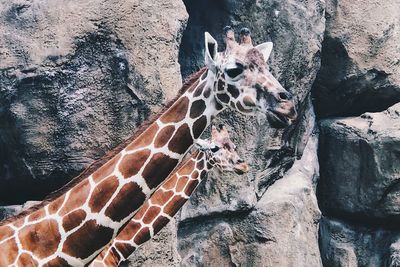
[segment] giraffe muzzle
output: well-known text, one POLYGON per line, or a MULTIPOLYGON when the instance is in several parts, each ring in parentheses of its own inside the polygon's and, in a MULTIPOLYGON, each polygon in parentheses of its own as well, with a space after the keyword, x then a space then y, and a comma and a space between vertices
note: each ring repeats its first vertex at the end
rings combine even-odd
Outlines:
POLYGON ((249 170, 249 168, 248 164, 244 163, 239 163, 241 164, 237 164, 234 168, 234 172, 237 174, 241 175, 247 173, 249 170))

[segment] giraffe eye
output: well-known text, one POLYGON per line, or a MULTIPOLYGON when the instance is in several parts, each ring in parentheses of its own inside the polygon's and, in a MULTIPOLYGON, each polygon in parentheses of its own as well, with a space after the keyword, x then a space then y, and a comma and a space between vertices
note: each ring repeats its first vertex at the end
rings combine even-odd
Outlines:
POLYGON ((218 146, 214 146, 216 147, 211 148, 211 152, 215 153, 216 152, 220 149, 218 146))
POLYGON ((231 67, 227 67, 225 70, 226 74, 232 79, 237 77, 241 74, 242 74, 244 70, 244 66, 242 64, 238 63, 235 64, 235 65, 231 67))

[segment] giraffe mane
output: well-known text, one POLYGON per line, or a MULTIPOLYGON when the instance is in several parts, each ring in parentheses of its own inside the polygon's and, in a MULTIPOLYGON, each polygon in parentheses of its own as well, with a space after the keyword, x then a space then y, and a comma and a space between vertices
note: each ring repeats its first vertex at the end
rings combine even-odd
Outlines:
POLYGON ((59 189, 51 193, 41 202, 23 211, 16 215, 10 217, 4 220, 0 221, 0 227, 6 224, 26 216, 34 211, 38 210, 65 193, 80 182, 89 176, 95 171, 120 152, 129 144, 133 141, 155 121, 181 96, 187 91, 194 86, 196 86, 196 81, 208 70, 205 66, 198 71, 190 75, 185 81, 181 88, 178 92, 177 96, 166 104, 163 107, 160 111, 152 115, 138 127, 134 134, 113 149, 97 160, 92 163, 84 170, 77 176, 73 178, 66 184, 59 189))

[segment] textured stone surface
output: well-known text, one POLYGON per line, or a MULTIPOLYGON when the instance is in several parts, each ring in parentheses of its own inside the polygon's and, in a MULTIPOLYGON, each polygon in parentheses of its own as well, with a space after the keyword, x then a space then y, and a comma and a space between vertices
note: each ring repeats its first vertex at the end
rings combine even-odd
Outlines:
POLYGON ((368 267, 385 266, 390 266, 392 267, 399 266, 399 246, 400 230, 392 230, 376 227, 367 227, 356 224, 350 224, 345 222, 327 218, 322 218, 320 225, 320 242, 321 254, 324 266, 335 267, 345 267, 364 266, 368 267))
POLYGON ((181 215, 185 220, 180 223, 178 231, 179 247, 179 252, 182 258, 181 266, 322 266, 318 244, 318 224, 320 216, 314 189, 318 174, 318 161, 316 157, 317 141, 317 136, 310 138, 302 158, 296 162, 283 178, 275 182, 266 192, 253 208, 245 211, 228 212, 221 214, 188 218, 186 213, 191 212, 184 209, 181 215))
POLYGON ((0 1, 0 198, 0 202, 14 203, 34 198, 40 198, 62 185, 89 164, 132 134, 134 130, 152 111, 156 111, 161 104, 174 97, 180 86, 181 78, 177 61, 180 38, 187 16, 183 3, 178 0, 165 2, 143 1, 105 1, 95 0, 82 2, 38 1, 19 0, 7 1, 0 1))
POLYGON ((165 228, 157 235, 153 239, 146 243, 135 252, 122 266, 131 266, 154 267, 166 267, 179 266, 180 260, 181 262, 180 256, 177 250, 177 224, 175 220, 169 222, 165 228))
POLYGON ((314 91, 317 114, 321 116, 343 115, 359 115, 364 112, 371 111, 382 111, 400 100, 400 45, 399 41, 400 35, 400 2, 395 0, 391 1, 363 0, 358 1, 346 0, 326 0, 326 30, 322 53, 322 66, 314 86, 314 91))
POLYGON ((338 216, 359 219, 375 220, 386 219, 384 222, 397 225, 400 220, 400 189, 399 185, 400 175, 400 103, 381 113, 366 113, 358 117, 327 119, 320 122, 321 133, 319 153, 319 159, 321 166, 321 177, 319 185, 319 197, 321 206, 324 212, 338 216))

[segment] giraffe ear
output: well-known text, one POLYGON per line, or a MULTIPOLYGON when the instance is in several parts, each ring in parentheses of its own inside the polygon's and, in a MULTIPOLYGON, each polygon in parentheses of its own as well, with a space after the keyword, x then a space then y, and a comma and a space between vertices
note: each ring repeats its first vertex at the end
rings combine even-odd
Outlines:
POLYGON ((269 58, 273 48, 273 43, 271 42, 266 42, 256 46, 255 48, 259 50, 263 55, 265 62, 267 62, 269 58))
POLYGON ((218 45, 216 40, 207 32, 205 32, 205 63, 207 68, 212 71, 215 72, 216 68, 216 62, 218 45))

